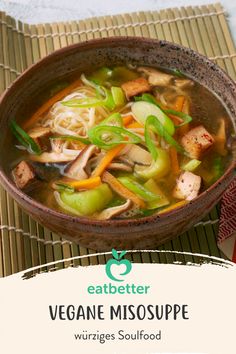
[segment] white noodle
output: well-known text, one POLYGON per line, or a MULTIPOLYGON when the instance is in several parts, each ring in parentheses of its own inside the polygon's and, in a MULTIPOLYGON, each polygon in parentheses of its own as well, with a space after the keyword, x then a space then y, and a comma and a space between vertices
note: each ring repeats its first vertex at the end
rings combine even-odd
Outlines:
POLYGON ((108 112, 105 108, 101 107, 93 107, 89 108, 85 107, 69 107, 62 104, 61 102, 70 100, 75 99, 83 99, 87 98, 96 97, 96 92, 94 88, 86 86, 81 86, 62 100, 54 104, 46 116, 41 122, 44 127, 50 127, 53 133, 64 135, 78 135, 87 136, 89 129, 100 122, 102 120, 108 116, 108 112))

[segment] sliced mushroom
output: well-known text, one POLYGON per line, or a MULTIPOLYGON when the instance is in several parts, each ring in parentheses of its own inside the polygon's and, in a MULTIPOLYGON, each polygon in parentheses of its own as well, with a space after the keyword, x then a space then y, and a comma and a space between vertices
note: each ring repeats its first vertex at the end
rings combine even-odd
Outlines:
POLYGON ((135 164, 133 160, 132 160, 126 156, 124 155, 120 155, 122 156, 118 156, 117 160, 118 160, 122 162, 131 167, 134 167, 135 164))
POLYGON ((149 152, 137 145, 133 145, 128 151, 127 153, 127 157, 137 164, 148 166, 151 164, 152 160, 151 154, 149 152))
POLYGON ((88 174, 85 171, 88 161, 97 150, 97 147, 94 145, 89 145, 84 148, 79 154, 77 158, 65 169, 65 175, 71 178, 73 178, 77 180, 82 180, 88 178, 88 174))
POLYGON ((107 220, 112 218, 126 211, 130 208, 132 204, 131 200, 128 199, 124 204, 117 206, 109 208, 104 210, 96 216, 96 219, 101 220, 107 220))
POLYGON ((33 139, 36 139, 44 137, 50 134, 51 130, 49 129, 51 128, 38 126, 28 131, 28 135, 33 139))
POLYGON ((174 84, 175 82, 175 86, 176 86, 183 89, 189 87, 193 86, 194 84, 195 83, 191 80, 187 79, 175 79, 174 84))
POLYGON ((30 155, 30 159, 33 161, 43 163, 60 163, 73 161, 78 155, 81 152, 76 150, 74 155, 67 155, 64 153, 49 152, 45 152, 40 155, 30 155))
POLYGON ((154 86, 167 86, 173 78, 173 75, 162 72, 156 69, 151 68, 147 67, 140 67, 136 70, 143 73, 148 77, 148 83, 154 86))
POLYGON ((69 144, 69 148, 75 150, 81 150, 84 145, 84 144, 79 142, 73 141, 72 140, 69 144))
POLYGON ((53 152, 58 153, 56 154, 62 153, 63 147, 65 143, 60 139, 52 139, 50 140, 52 151, 53 152))
POLYGON ((103 152, 98 153, 100 154, 93 156, 95 157, 90 158, 86 166, 85 172, 86 172, 89 176, 92 172, 97 166, 100 162, 104 156, 106 154, 103 152))
POLYGON ((121 171, 132 172, 132 170, 133 170, 131 166, 126 165, 125 163, 113 162, 109 164, 108 169, 111 170, 116 170, 121 171))

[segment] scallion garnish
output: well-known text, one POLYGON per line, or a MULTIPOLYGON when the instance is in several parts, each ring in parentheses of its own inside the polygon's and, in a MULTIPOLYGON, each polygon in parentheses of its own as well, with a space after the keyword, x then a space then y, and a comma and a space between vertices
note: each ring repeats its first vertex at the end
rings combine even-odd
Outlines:
POLYGON ((40 155, 42 152, 40 146, 23 130, 15 121, 11 121, 10 123, 10 127, 13 133, 19 142, 32 154, 40 155))

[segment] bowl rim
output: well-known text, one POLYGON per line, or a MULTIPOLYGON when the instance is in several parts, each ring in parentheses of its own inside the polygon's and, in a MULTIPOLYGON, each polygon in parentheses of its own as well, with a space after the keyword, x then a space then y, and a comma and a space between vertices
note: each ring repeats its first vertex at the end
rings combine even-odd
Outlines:
MULTIPOLYGON (((191 201, 184 205, 169 211, 137 218, 98 220, 82 216, 74 216, 48 207, 34 199, 16 187, 14 182, 3 170, 2 165, 0 165, 0 182, 13 197, 15 199, 21 199, 29 205, 50 216, 50 215, 63 221, 88 225, 91 226, 116 227, 129 226, 140 226, 141 224, 154 223, 159 220, 164 220, 170 217, 177 215, 190 205, 194 205, 203 199, 208 193, 213 191, 218 186, 234 171, 236 164, 232 158, 232 161, 221 177, 217 181, 191 201)), ((67 46, 54 51, 30 66, 19 75, 3 93, 0 97, 0 105, 4 104, 4 101, 7 100, 12 90, 16 90, 18 86, 20 86, 22 80, 26 80, 28 76, 33 75, 35 71, 39 70, 44 63, 52 59, 74 50, 93 49, 93 48, 110 44, 124 44, 124 42, 134 42, 150 44, 150 45, 161 44, 169 46, 174 49, 178 48, 184 50, 185 54, 189 55, 194 54, 195 57, 202 60, 210 65, 228 81, 235 88, 235 98, 236 96, 236 84, 228 74, 215 63, 203 55, 191 49, 169 41, 150 38, 131 36, 115 36, 89 40, 67 46)), ((235 121, 234 124, 235 129, 235 121)))

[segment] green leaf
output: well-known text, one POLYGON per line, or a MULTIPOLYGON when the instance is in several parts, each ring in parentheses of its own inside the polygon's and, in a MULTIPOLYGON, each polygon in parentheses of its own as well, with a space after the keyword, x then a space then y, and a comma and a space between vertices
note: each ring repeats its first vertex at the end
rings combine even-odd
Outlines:
POLYGON ((170 135, 162 124, 161 124, 156 116, 151 115, 147 117, 145 128, 145 136, 146 144, 154 160, 156 160, 158 156, 156 147, 152 140, 149 132, 150 128, 153 128, 156 133, 166 141, 170 145, 175 147, 178 152, 183 153, 184 153, 184 150, 180 144, 170 135))
POLYGON ((192 117, 187 114, 183 112, 179 112, 175 110, 169 109, 163 111, 167 114, 172 114, 172 115, 180 117, 182 120, 183 118, 183 123, 177 125, 174 127, 178 128, 192 121, 192 117))
POLYGON ((161 107, 158 103, 153 95, 145 93, 145 94, 140 95, 142 96, 135 96, 134 99, 136 102, 141 101, 143 101, 151 103, 155 105, 161 109, 161 107))
POLYGON ((10 123, 10 127, 12 131, 12 132, 20 143, 27 149, 29 153, 39 155, 42 153, 40 146, 18 125, 15 121, 11 121, 10 123))
POLYGON ((128 252, 126 251, 121 251, 120 256, 119 254, 119 259, 120 259, 128 252))
POLYGON ((101 148, 106 149, 110 149, 120 144, 138 144, 141 142, 141 138, 128 130, 118 126, 103 125, 99 125, 92 128, 88 131, 88 135, 91 142, 95 145, 101 148))
POLYGON ((119 256, 117 251, 114 249, 112 249, 112 254, 115 259, 119 260, 119 256))
POLYGON ((108 117, 103 120, 99 125, 100 126, 108 125, 111 126, 116 126, 123 127, 123 122, 122 117, 120 113, 116 112, 117 113, 114 113, 108 117))
POLYGON ((55 182, 53 186, 54 188, 55 189, 61 192, 61 191, 65 191, 69 193, 73 193, 75 190, 74 188, 69 185, 65 183, 59 182, 55 182))

